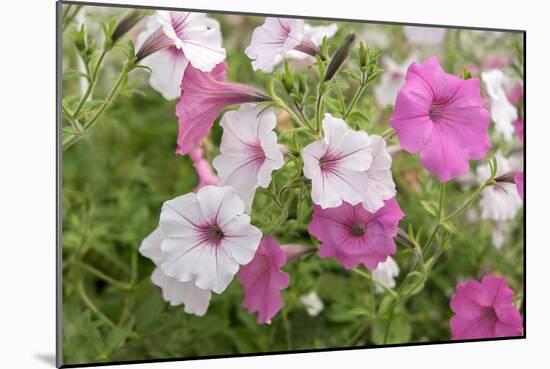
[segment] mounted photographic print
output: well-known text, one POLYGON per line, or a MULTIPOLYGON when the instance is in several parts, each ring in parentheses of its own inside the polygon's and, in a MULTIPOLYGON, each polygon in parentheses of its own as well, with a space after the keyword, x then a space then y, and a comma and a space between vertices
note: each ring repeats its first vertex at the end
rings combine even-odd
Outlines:
POLYGON ((525 337, 525 154, 525 31, 390 23, 391 19, 373 21, 311 18, 298 15, 279 15, 97 4, 61 1, 58 8, 58 365, 68 367, 103 363, 161 361, 503 339, 525 337))

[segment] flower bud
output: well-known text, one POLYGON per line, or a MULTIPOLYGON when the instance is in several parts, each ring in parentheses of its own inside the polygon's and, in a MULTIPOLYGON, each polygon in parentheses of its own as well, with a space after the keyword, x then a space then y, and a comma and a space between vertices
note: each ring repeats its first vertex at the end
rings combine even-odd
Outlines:
POLYGON ((335 53, 328 67, 325 75, 324 82, 331 80, 340 68, 344 63, 348 56, 355 38, 355 34, 351 33, 346 36, 346 37, 342 45, 335 53))
POLYGON ((500 176, 495 178, 495 182, 500 183, 515 183, 515 177, 517 173, 516 171, 512 171, 500 176))
POLYGON ((112 45, 114 44, 138 23, 147 13, 141 10, 133 10, 125 15, 122 19, 117 25, 111 36, 112 45))
POLYGON ((299 257, 314 251, 317 249, 315 248, 297 244, 284 244, 286 245, 281 245, 281 247, 285 253, 287 262, 291 261, 298 258, 299 257))
POLYGON ((361 40, 359 46, 359 63, 361 68, 366 68, 368 63, 368 48, 366 42, 363 40, 361 40))

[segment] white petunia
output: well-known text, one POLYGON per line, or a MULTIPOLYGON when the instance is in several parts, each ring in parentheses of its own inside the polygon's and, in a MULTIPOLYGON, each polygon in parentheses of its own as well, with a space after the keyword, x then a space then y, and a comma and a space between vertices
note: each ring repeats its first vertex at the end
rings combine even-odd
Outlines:
POLYGON ((513 138, 515 130, 514 129, 513 123, 518 117, 517 108, 508 101, 504 87, 505 81, 505 77, 501 70, 495 69, 491 70, 482 72, 481 76, 491 103, 491 118, 495 124, 496 131, 503 135, 506 141, 511 141, 513 138))
POLYGON ((262 109, 251 104, 243 104, 238 111, 230 111, 224 114, 220 124, 224 128, 220 148, 220 155, 214 159, 213 164, 219 175, 221 186, 231 186, 245 203, 247 212, 251 209, 256 189, 260 186, 266 189, 270 184, 272 171, 280 168, 284 165, 283 155, 277 143, 277 136, 273 130, 277 123, 275 113, 270 110, 262 112, 262 109))
POLYGON ((252 60, 252 66, 254 70, 261 70, 266 73, 272 72, 274 67, 281 61, 290 50, 303 48, 312 49, 308 51, 312 53, 316 46, 307 36, 305 38, 304 21, 300 19, 274 18, 268 16, 262 26, 257 27, 253 32, 250 45, 245 50, 246 55, 252 60))
MULTIPOLYGON (((513 219, 522 205, 522 201, 517 191, 516 184, 500 182, 487 188, 482 191, 480 203, 482 210, 482 218, 498 221, 504 221, 513 219)), ((500 152, 495 155, 497 162, 497 177, 510 172, 513 170, 508 159, 504 158, 500 152)), ((490 170, 489 165, 482 165, 477 168, 477 176, 480 183, 485 182, 490 176, 490 170)))
POLYGON ((153 88, 158 91, 168 100, 180 97, 180 84, 186 68, 189 62, 193 67, 205 72, 210 72, 216 65, 225 60, 226 52, 222 46, 222 39, 219 22, 202 13, 198 13, 167 11, 158 11, 153 15, 149 17, 146 30, 139 35, 137 45, 138 52, 137 57, 141 65, 148 66, 151 70, 150 83, 153 88))
POLYGON ((404 25, 403 30, 408 42, 419 45, 437 45, 441 43, 445 37, 448 29, 436 27, 405 26, 404 25))
POLYGON ((370 135, 370 146, 373 159, 371 165, 367 171, 368 178, 367 183, 367 189, 366 196, 363 202, 363 207, 371 213, 375 213, 376 211, 384 206, 384 201, 395 197, 396 193, 396 187, 393 179, 391 170, 392 158, 386 149, 386 141, 380 136, 370 135))
POLYGON ((311 316, 316 316, 324 309, 324 305, 322 301, 318 295, 315 291, 312 291, 306 295, 299 297, 299 301, 306 307, 307 314, 311 316))
POLYGON ((162 258, 161 245, 164 238, 159 226, 152 233, 143 240, 139 250, 142 255, 152 260, 156 267, 151 277, 153 283, 157 286, 161 288, 163 298, 173 306, 183 304, 185 313, 194 314, 198 316, 203 316, 207 311, 211 297, 211 291, 200 289, 192 282, 181 282, 174 278, 168 276, 158 267, 162 258))
POLYGON ((196 193, 189 193, 164 202, 160 217, 160 227, 164 236, 161 248, 162 256, 160 267, 165 274, 182 282, 193 281, 196 286, 202 289, 222 293, 234 277, 240 266, 249 263, 252 259, 259 245, 262 235, 259 229, 250 224, 250 217, 244 213, 245 205, 232 187, 205 186, 196 193))
POLYGON ((382 63, 384 67, 384 71, 380 79, 380 82, 374 89, 375 96, 379 105, 381 106, 394 105, 398 93, 405 81, 405 75, 409 66, 415 60, 412 57, 406 60, 403 64, 399 65, 392 59, 388 57, 382 59, 382 63))
POLYGON ((303 169, 304 175, 312 181, 312 199, 315 204, 320 205, 323 209, 338 207, 344 201, 354 205, 367 200, 368 186, 369 177, 367 172, 373 161, 373 151, 369 137, 366 132, 354 131, 347 126, 346 122, 327 113, 323 120, 324 138, 314 142, 304 147, 302 154, 304 165, 303 169))
POLYGON ((375 291, 378 293, 383 293, 385 289, 381 286, 385 286, 387 288, 394 288, 396 284, 395 279, 399 274, 399 268, 397 264, 394 259, 389 255, 385 262, 379 263, 375 270, 372 271, 372 275, 374 280, 379 283, 375 283, 375 291))
MULTIPOLYGON (((327 25, 313 26, 305 22, 304 27, 304 35, 312 41, 316 46, 320 46, 324 38, 325 37, 330 38, 334 36, 338 30, 338 26, 334 23, 327 25)), ((286 57, 290 59, 294 59, 311 63, 315 61, 314 57, 306 53, 299 51, 295 49, 291 49, 286 53, 286 57)))

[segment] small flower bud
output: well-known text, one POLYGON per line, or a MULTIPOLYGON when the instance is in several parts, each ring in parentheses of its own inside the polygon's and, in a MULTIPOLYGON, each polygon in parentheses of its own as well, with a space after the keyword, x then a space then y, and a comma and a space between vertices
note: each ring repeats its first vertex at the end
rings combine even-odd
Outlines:
POLYGON ((316 250, 315 248, 297 244, 284 244, 286 245, 281 245, 281 247, 285 253, 287 261, 291 261, 298 258, 299 257, 314 251, 316 250))
POLYGON ((111 37, 112 44, 114 44, 138 23, 147 13, 143 11, 139 10, 133 10, 125 15, 122 19, 117 25, 111 37))
POLYGON ((331 80, 340 68, 344 63, 348 56, 352 45, 355 39, 355 34, 351 33, 346 36, 346 37, 342 45, 335 53, 328 67, 325 75, 324 82, 331 80))
POLYGON ((500 183, 515 183, 515 177, 517 173, 516 171, 512 171, 500 176, 495 178, 495 182, 500 183))
POLYGON ((360 42, 359 49, 359 63, 361 68, 365 68, 367 66, 368 62, 368 49, 367 45, 365 41, 361 40, 360 42))

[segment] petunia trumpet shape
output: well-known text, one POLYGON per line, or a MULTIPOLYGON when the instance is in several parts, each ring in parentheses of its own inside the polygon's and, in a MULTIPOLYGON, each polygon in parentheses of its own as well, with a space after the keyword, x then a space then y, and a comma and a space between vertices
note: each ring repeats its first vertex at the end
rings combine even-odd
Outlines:
POLYGON ((238 111, 230 111, 225 113, 220 124, 224 128, 220 148, 220 155, 214 159, 213 165, 220 177, 220 185, 233 187, 237 193, 245 203, 247 212, 251 209, 256 189, 260 187, 267 188, 271 180, 271 173, 284 165, 283 155, 277 144, 277 136, 273 130, 277 123, 275 113, 270 110, 262 112, 262 108, 249 104, 243 104, 238 111))
POLYGON ((262 241, 252 261, 248 264, 241 268, 237 275, 237 279, 243 287, 245 296, 242 305, 247 308, 250 313, 258 312, 257 322, 261 324, 267 323, 271 323, 271 320, 281 308, 283 303, 280 290, 287 288, 290 282, 289 275, 281 270, 287 259, 285 253, 275 238, 271 236, 267 236, 262 241))
POLYGON ((450 306, 455 315, 450 319, 450 326, 453 340, 520 336, 523 332, 523 325, 521 316, 513 304, 514 292, 508 287, 505 278, 485 275, 480 283, 474 279, 459 284, 450 302, 450 306))
POLYGON ((379 264, 385 262, 389 256, 395 253, 396 246, 393 238, 397 235, 399 221, 403 218, 404 214, 395 199, 386 200, 383 207, 374 213, 367 212, 361 204, 353 206, 345 202, 337 208, 323 209, 318 206, 314 206, 312 220, 308 227, 308 232, 322 242, 318 253, 321 258, 335 257, 347 269, 355 268, 361 263, 371 270, 376 269, 379 264))
POLYGON ((367 190, 363 205, 366 210, 373 213, 384 206, 384 201, 395 197, 396 193, 396 189, 391 170, 392 158, 386 148, 386 141, 380 136, 370 135, 370 146, 373 158, 371 165, 367 171, 368 180, 366 184, 367 190))
POLYGON ((176 106, 176 113, 179 122, 178 141, 177 153, 183 155, 188 154, 194 146, 199 145, 208 134, 216 118, 224 107, 235 104, 266 101, 268 97, 248 86, 239 84, 223 82, 226 76, 227 64, 224 62, 219 64, 210 73, 205 73, 191 66, 187 68, 181 82, 181 96, 176 106))
MULTIPOLYGON (((305 22, 304 27, 304 35, 308 38, 317 46, 321 45, 324 38, 330 38, 334 36, 338 30, 337 24, 333 23, 326 25, 313 26, 305 22)), ((288 51, 285 56, 286 58, 301 61, 309 64, 314 62, 315 58, 311 55, 307 53, 300 51, 296 49, 291 49, 293 50, 288 51)))
POLYGON ((216 185, 219 183, 219 179, 213 172, 209 162, 204 157, 204 150, 198 146, 193 148, 189 154, 196 172, 199 181, 197 185, 194 190, 195 193, 202 188, 208 185, 216 185))
POLYGON ((262 26, 257 27, 253 32, 250 45, 245 50, 246 55, 252 60, 252 66, 254 70, 261 70, 266 73, 272 72, 274 67, 282 60, 289 51, 296 50, 314 56, 319 53, 319 48, 306 34, 304 28, 304 20, 300 19, 274 18, 268 16, 262 26))
POLYGON ((373 160, 371 142, 367 133, 351 130, 343 120, 334 117, 327 113, 323 120, 324 138, 308 145, 303 149, 302 154, 304 165, 303 171, 305 176, 312 181, 312 201, 324 208, 332 208, 340 206, 343 201, 355 205, 364 201, 368 191, 368 172, 373 160))
POLYGON ((164 202, 160 217, 160 226, 164 239, 161 246, 162 256, 160 267, 165 274, 182 282, 193 282, 197 287, 218 293, 222 293, 231 281, 241 265, 245 265, 252 260, 260 242, 262 235, 259 229, 250 224, 250 217, 244 213, 245 204, 230 187, 205 186, 196 193, 189 193, 164 202))
POLYGON ((152 233, 143 240, 139 250, 142 255, 150 259, 156 266, 151 277, 152 282, 157 286, 161 288, 163 298, 173 306, 183 304, 185 313, 202 316, 206 313, 211 299, 211 291, 200 289, 192 282, 181 282, 174 278, 170 277, 163 272, 159 266, 162 259, 161 245, 164 239, 159 226, 152 233))
POLYGON ((143 65, 148 66, 151 70, 150 83, 153 88, 158 91, 167 99, 171 100, 180 96, 180 83, 188 64, 204 72, 210 72, 218 64, 226 59, 226 50, 221 47, 222 39, 219 23, 203 13, 198 13, 167 11, 158 11, 153 15, 149 17, 146 30, 138 36, 138 52, 135 58, 143 65))
POLYGON ((504 88, 505 76, 500 69, 493 69, 491 70, 482 72, 481 77, 485 85, 488 96, 489 95, 491 107, 491 118, 494 122, 496 131, 503 135, 506 141, 512 141, 514 130, 513 122, 518 118, 518 113, 516 107, 509 101, 504 88))
POLYGON ((435 56, 420 64, 414 63, 408 68, 405 84, 397 96, 394 112, 390 121, 397 134, 401 145, 404 150, 411 153, 419 152, 422 164, 442 182, 461 176, 469 170, 469 160, 480 160, 485 156, 490 146, 488 136, 489 114, 483 107, 478 78, 464 80, 444 72, 435 56))
POLYGON ((384 291, 383 286, 387 288, 394 288, 396 284, 395 279, 399 274, 399 268, 395 260, 389 255, 385 262, 379 264, 372 272, 372 278, 376 281, 375 288, 376 293, 383 293, 384 291))

